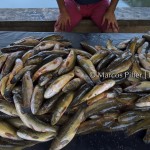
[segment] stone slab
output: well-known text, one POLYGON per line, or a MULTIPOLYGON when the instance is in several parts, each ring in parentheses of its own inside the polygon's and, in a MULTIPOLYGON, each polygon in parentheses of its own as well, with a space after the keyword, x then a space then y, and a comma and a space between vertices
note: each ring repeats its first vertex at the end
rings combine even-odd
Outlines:
MULTIPOLYGON (((54 21, 56 20, 59 13, 59 10, 56 8, 20 8, 15 8, 9 9, 3 8, 5 9, 0 9, 0 21, 54 21)), ((150 20, 150 7, 133 7, 129 8, 117 8, 116 12, 117 20, 150 20)))
MULTIPOLYGON (((54 30, 54 25, 57 18, 59 14, 59 12, 58 8, 54 9, 46 8, 29 8, 25 9, 21 8, 20 9, 16 8, 18 9, 0 9, 0 31, 24 31, 45 32, 53 32, 54 30)), ((150 7, 133 7, 131 8, 117 8, 116 13, 116 14, 120 29, 120 32, 125 33, 135 33, 146 32, 150 30, 150 7)), ((74 30, 74 32, 79 32, 83 33, 88 32, 99 32, 99 30, 95 24, 90 20, 82 20, 79 24, 74 30)))

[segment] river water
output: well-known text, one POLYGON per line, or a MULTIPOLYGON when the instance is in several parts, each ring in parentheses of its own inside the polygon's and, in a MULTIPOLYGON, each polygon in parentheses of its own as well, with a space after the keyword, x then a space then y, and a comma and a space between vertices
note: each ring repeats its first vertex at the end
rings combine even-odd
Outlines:
MULTIPOLYGON (((56 8, 58 7, 57 4, 56 0, 1 0, 0 7, 1 8, 56 8)), ((150 7, 150 0, 119 0, 118 8, 119 7, 150 7)))

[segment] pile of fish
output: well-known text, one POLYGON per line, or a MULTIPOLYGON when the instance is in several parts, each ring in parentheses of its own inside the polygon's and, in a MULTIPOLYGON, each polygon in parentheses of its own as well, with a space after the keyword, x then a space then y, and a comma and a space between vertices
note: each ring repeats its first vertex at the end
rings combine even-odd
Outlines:
POLYGON ((0 119, 0 149, 21 149, 32 146, 41 142, 52 140, 50 150, 59 150, 66 146, 75 136, 100 131, 112 132, 115 131, 125 131, 129 136, 141 130, 147 129, 147 133, 143 139, 145 143, 150 143, 150 57, 150 35, 146 34, 141 38, 133 38, 114 45, 111 40, 106 41, 106 47, 100 45, 92 46, 85 42, 81 42, 81 49, 72 48, 72 43, 61 36, 56 34, 42 38, 28 37, 15 42, 4 48, 1 48, 0 59, 0 119))

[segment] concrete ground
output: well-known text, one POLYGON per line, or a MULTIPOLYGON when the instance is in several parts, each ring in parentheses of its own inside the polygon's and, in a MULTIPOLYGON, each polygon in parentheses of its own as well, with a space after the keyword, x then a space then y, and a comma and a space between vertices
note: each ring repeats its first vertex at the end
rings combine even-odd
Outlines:
MULTIPOLYGON (((53 30, 54 24, 56 20, 59 13, 58 9, 43 8, 32 8, 24 9, 20 8, 22 9, 0 9, 0 31, 29 31, 48 32, 52 32, 53 30)), ((117 18, 120 28, 120 32, 123 33, 140 33, 150 31, 150 7, 133 7, 129 8, 117 8, 116 13, 117 18)), ((92 21, 88 20, 84 20, 80 22, 80 23, 74 30, 74 32, 83 32, 81 33, 90 32, 99 32, 98 28, 96 26, 92 21)))

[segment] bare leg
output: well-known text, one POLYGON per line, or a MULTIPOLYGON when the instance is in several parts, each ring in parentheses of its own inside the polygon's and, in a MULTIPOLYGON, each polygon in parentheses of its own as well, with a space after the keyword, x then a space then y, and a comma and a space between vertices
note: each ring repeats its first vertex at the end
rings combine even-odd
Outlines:
MULTIPOLYGON (((66 28, 66 32, 71 32, 76 25, 77 27, 77 24, 81 21, 82 17, 79 10, 78 9, 77 5, 74 0, 65 0, 65 3, 66 7, 71 19, 71 25, 68 25, 66 28)), ((64 32, 60 30, 56 25, 58 23, 56 23, 54 29, 55 32, 64 32)))
POLYGON ((102 26, 102 23, 103 17, 107 10, 109 6, 110 5, 108 0, 101 0, 97 5, 95 9, 94 9, 92 13, 91 18, 95 23, 97 25, 101 32, 113 32, 112 29, 107 29, 107 22, 105 22, 102 26))

